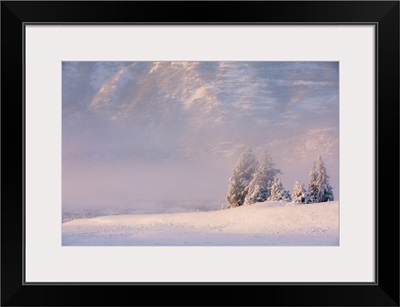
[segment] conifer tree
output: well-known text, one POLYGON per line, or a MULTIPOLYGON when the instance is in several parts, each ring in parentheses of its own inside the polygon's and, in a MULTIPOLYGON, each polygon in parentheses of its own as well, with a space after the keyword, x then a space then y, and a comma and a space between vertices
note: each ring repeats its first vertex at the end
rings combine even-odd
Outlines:
POLYGON ((297 180, 296 179, 294 186, 292 196, 292 202, 297 203, 306 203, 307 199, 307 193, 304 187, 304 185, 300 184, 301 183, 297 180))
POLYGON ((313 203, 318 202, 318 194, 317 175, 316 166, 315 162, 314 162, 309 174, 309 179, 308 192, 307 203, 313 203))
POLYGON ((308 191, 309 196, 308 203, 325 202, 334 200, 333 190, 329 183, 329 177, 326 170, 325 166, 322 160, 321 156, 318 156, 317 162, 313 164, 313 166, 310 172, 310 179, 308 191))
POLYGON ((283 200, 286 201, 290 201, 290 195, 288 191, 284 189, 280 178, 276 176, 273 179, 270 191, 270 194, 267 200, 272 201, 279 201, 283 200))
POLYGON ((228 208, 231 208, 243 205, 246 197, 248 193, 249 184, 254 174, 257 164, 255 157, 251 149, 249 148, 243 152, 236 163, 229 181, 227 196, 228 204, 229 202, 228 208))
POLYGON ((318 198, 319 202, 323 202, 332 201, 334 200, 333 191, 333 190, 329 183, 329 177, 326 170, 325 166, 322 160, 321 156, 318 156, 317 165, 316 163, 317 178, 318 194, 318 198))

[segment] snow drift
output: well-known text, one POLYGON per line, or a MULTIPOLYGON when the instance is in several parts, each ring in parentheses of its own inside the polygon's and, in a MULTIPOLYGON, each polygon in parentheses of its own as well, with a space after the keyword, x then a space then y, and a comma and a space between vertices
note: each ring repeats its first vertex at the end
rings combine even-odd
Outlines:
POLYGON ((108 216, 70 221, 62 225, 62 245, 97 246, 111 245, 118 246, 243 246, 339 246, 339 205, 338 201, 329 202, 312 204, 297 204, 281 202, 267 202, 238 207, 233 209, 203 212, 108 216))

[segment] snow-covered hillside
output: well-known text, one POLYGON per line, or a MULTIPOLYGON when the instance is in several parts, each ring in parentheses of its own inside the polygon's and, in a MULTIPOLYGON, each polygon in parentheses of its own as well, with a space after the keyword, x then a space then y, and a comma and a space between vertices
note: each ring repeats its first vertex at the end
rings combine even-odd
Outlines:
POLYGON ((313 246, 317 245, 324 246, 339 245, 339 205, 338 201, 310 204, 297 204, 278 202, 267 202, 225 210, 201 212, 139 215, 128 215, 108 216, 70 221, 62 225, 62 245, 99 246, 103 245, 126 246, 157 246, 161 245, 178 246, 186 245, 191 246, 313 246))

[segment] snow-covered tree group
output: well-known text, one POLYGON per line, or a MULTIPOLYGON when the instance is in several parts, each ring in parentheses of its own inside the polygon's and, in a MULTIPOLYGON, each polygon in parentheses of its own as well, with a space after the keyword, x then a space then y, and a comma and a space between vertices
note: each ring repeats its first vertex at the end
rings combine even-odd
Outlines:
POLYGON ((266 200, 271 197, 271 190, 274 178, 278 174, 282 172, 278 169, 274 168, 274 164, 270 155, 265 151, 261 155, 260 159, 254 173, 252 175, 252 179, 249 184, 248 189, 248 193, 245 199, 245 204, 252 204, 256 202, 262 202, 266 200))
POLYGON ((333 201, 334 199, 332 188, 329 183, 329 177, 321 157, 319 156, 316 162, 314 163, 309 175, 309 181, 308 190, 298 181, 295 182, 292 195, 284 188, 281 179, 277 176, 282 172, 276 168, 272 158, 266 150, 262 152, 259 159, 257 159, 251 149, 249 148, 242 153, 233 170, 229 180, 228 193, 227 191, 228 208, 230 208, 267 201, 281 201, 292 202, 300 204, 304 203, 306 204, 311 203, 333 201))
POLYGON ((280 179, 277 175, 282 173, 279 169, 275 168, 272 158, 266 151, 262 152, 259 160, 257 160, 251 149, 247 149, 240 157, 233 170, 232 175, 229 180, 229 184, 227 198, 229 204, 228 208, 232 208, 246 204, 246 205, 253 204, 257 202, 263 202, 267 200, 281 200, 290 201, 290 195, 283 187, 280 179))

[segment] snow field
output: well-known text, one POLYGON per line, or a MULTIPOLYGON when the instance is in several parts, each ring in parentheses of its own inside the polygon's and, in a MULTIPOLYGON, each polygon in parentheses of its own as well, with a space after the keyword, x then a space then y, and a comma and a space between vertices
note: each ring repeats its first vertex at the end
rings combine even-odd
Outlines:
POLYGON ((62 224, 62 245, 95 246, 113 245, 118 246, 260 246, 339 246, 339 201, 311 204, 298 204, 266 201, 267 202, 216 211, 180 213, 105 216, 87 219, 79 219, 62 224))

